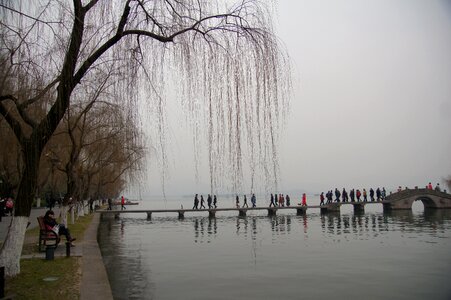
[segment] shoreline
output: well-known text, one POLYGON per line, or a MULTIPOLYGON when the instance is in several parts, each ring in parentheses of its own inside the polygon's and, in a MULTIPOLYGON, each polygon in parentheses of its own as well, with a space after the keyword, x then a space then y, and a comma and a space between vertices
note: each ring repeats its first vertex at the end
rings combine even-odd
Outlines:
POLYGON ((97 240, 97 234, 100 221, 100 214, 95 212, 94 213, 94 217, 85 233, 82 248, 83 246, 82 265, 82 275, 80 291, 80 299, 84 299, 88 300, 93 299, 113 299, 112 292, 105 266, 103 260, 97 240))

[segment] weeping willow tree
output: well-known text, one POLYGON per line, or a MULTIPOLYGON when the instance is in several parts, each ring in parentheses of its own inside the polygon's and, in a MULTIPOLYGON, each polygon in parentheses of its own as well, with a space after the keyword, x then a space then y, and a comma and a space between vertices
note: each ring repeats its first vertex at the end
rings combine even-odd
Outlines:
POLYGON ((6 267, 6 274, 12 276, 20 273, 20 252, 35 192, 40 158, 44 148, 73 101, 81 98, 82 87, 101 85, 106 77, 110 85, 109 92, 123 109, 131 122, 137 122, 139 102, 144 100, 149 112, 155 112, 155 130, 160 132, 159 142, 162 148, 165 143, 164 131, 166 95, 178 91, 183 106, 191 116, 201 115, 203 124, 193 121, 193 128, 204 131, 207 137, 212 187, 220 180, 218 176, 226 175, 238 186, 242 175, 244 154, 249 157, 251 165, 262 166, 269 178, 274 178, 277 166, 277 134, 285 104, 285 96, 289 86, 289 73, 284 55, 272 30, 271 8, 259 1, 245 0, 233 5, 230 1, 166 0, 137 0, 117 1, 85 0, 61 1, 55 0, 29 1, 15 1, 1 0, 1 43, 0 114, 11 128, 21 148, 22 158, 21 179, 15 196, 16 206, 11 226, 0 253, 0 263, 6 267), (45 108, 45 113, 38 117, 32 112, 38 105, 45 108), (166 81, 168 74, 173 74, 171 81, 166 81))

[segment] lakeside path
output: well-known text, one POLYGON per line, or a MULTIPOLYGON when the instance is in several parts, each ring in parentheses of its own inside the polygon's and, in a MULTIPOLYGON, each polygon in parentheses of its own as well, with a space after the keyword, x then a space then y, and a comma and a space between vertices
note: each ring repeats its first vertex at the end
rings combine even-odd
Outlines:
POLYGON ((109 299, 113 299, 111 288, 98 244, 97 239, 97 233, 100 220, 100 213, 95 213, 92 221, 85 233, 83 242, 82 271, 81 289, 80 294, 80 299, 85 300, 89 300, 94 299, 98 300, 109 299))
MULTIPOLYGON (((108 299, 113 299, 111 288, 101 254, 97 241, 97 231, 100 220, 100 214, 95 212, 93 218, 85 233, 83 242, 79 243, 73 248, 71 248, 71 256, 77 256, 81 257, 82 278, 80 288, 80 300, 86 300, 97 299, 99 300, 108 299)), ((29 229, 33 228, 38 226, 37 217, 45 214, 46 208, 32 208, 30 216, 30 224, 29 229)), ((11 217, 3 217, 0 223, 0 235, 1 241, 4 241, 9 226, 11 222, 11 217)), ((64 242, 62 242, 55 252, 55 257, 64 256, 66 255, 64 242)), ((38 259, 40 258, 45 259, 45 253, 38 253, 30 255, 23 255, 22 258, 33 258, 38 259)), ((55 214, 59 214, 59 208, 54 208, 55 214)), ((36 235, 35 242, 37 243, 38 238, 36 235)))

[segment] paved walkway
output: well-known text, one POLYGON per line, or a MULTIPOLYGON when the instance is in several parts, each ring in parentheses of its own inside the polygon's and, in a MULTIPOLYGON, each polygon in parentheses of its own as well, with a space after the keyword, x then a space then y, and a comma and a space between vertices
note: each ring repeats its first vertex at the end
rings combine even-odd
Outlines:
POLYGON ((99 300, 108 299, 113 299, 111 288, 101 254, 97 241, 97 231, 100 220, 100 213, 95 213, 92 221, 85 233, 83 244, 82 272, 81 291, 81 300, 89 300, 94 299, 99 300))
MULTIPOLYGON (((84 240, 80 243, 76 243, 76 246, 71 248, 71 256, 77 256, 82 258, 82 277, 80 290, 81 300, 100 299, 113 299, 110 285, 99 247, 97 241, 97 231, 100 220, 100 214, 95 213, 92 221, 85 233, 84 240)), ((37 217, 45 214, 46 208, 34 208, 31 210, 29 230, 30 229, 38 226, 37 217)), ((0 224, 0 237, 2 241, 4 240, 11 222, 11 217, 2 217, 0 224)), ((55 251, 55 257, 66 256, 66 250, 64 240, 55 251)), ((40 258, 45 259, 45 253, 37 253, 30 255, 23 255, 22 258, 40 258)), ((54 209, 57 216, 59 213, 59 208, 54 209)), ((38 237, 35 238, 37 244, 38 237)))

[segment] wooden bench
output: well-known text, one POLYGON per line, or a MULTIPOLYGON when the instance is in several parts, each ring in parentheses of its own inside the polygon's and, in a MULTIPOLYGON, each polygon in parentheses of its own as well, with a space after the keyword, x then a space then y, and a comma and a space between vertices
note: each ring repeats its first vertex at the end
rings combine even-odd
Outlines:
POLYGON ((58 245, 60 241, 60 236, 55 231, 47 229, 47 228, 44 222, 44 217, 42 216, 37 217, 37 218, 40 229, 39 238, 39 251, 41 252, 45 251, 45 248, 50 246, 51 247, 57 248, 58 245), (44 248, 41 246, 45 246, 44 248))

